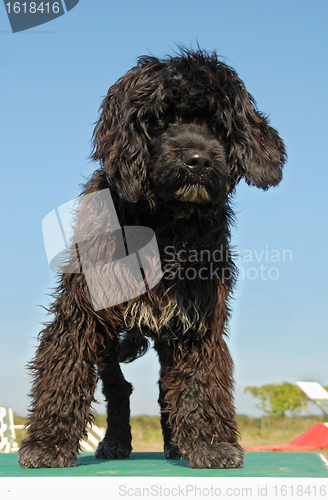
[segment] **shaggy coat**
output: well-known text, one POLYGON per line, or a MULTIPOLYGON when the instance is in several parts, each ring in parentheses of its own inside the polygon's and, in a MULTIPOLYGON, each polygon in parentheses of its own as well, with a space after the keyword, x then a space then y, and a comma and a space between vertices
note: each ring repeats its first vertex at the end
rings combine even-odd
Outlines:
MULTIPOLYGON (((106 224, 107 211, 88 203, 86 195, 109 188, 122 227, 144 226, 153 230, 157 239, 163 274, 158 284, 136 298, 103 310, 95 310, 82 267, 76 269, 75 250, 59 278, 59 285, 50 309, 53 319, 40 334, 40 343, 31 365, 34 376, 28 434, 20 449, 19 462, 22 467, 68 467, 76 462, 80 440, 86 436, 86 424, 92 422, 90 410, 98 377, 102 379, 108 410, 108 429, 96 452, 96 458, 127 458, 131 451, 131 434, 129 422, 129 398, 133 387, 123 377, 119 363, 131 361, 146 352, 148 339, 152 339, 160 361, 159 400, 166 458, 186 458, 191 468, 227 468, 243 466, 243 450, 239 444, 233 402, 233 364, 225 340, 229 310, 228 303, 236 277, 236 271, 229 248, 231 223, 233 218, 230 202, 236 185, 241 179, 264 190, 279 183, 286 157, 283 141, 257 108, 255 102, 234 70, 220 61, 216 55, 182 50, 179 55, 162 60, 152 57, 140 57, 138 64, 112 86, 102 103, 100 116, 95 128, 93 159, 99 162, 99 167, 84 187, 75 229, 75 241, 85 241, 90 262, 106 262, 117 258, 117 241, 113 233, 98 235, 97 226, 106 224)), ((102 295, 120 285, 120 277, 104 272, 98 287, 102 295)))

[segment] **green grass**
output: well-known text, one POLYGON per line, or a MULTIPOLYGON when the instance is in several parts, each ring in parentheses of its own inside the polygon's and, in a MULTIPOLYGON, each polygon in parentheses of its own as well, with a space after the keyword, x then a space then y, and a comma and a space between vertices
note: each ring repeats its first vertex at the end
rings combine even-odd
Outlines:
POLYGON ((163 451, 163 441, 161 428, 160 421, 159 417, 151 417, 143 415, 141 416, 132 417, 130 422, 133 439, 133 443, 132 443, 134 451, 163 451))
POLYGON ((239 431, 241 435, 241 444, 245 447, 249 446, 272 445, 278 445, 286 443, 290 441, 317 423, 324 421, 324 419, 316 416, 298 417, 270 417, 254 418, 243 415, 238 415, 237 419, 239 431))
MULTIPOLYGON (((288 442, 307 430, 318 422, 324 421, 325 419, 317 416, 297 417, 269 417, 255 418, 244 415, 237 415, 238 428, 241 436, 241 442, 242 446, 280 445, 288 442)), ((163 451, 163 442, 159 416, 150 417, 142 414, 141 416, 131 417, 131 425, 133 440, 133 451, 138 452, 163 451)), ((98 427, 106 427, 106 416, 95 413, 95 422, 98 427)), ((25 430, 16 430, 18 444, 25 434, 25 430)), ((15 424, 23 424, 26 420, 22 417, 15 416, 15 424)), ((318 450, 328 459, 328 449, 318 450)))

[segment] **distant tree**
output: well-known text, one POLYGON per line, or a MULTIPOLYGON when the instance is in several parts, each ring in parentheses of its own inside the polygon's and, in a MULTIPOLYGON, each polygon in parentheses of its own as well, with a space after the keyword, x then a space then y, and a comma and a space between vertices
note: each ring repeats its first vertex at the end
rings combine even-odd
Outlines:
POLYGON ((283 382, 282 384, 269 384, 258 387, 254 386, 249 386, 244 389, 244 393, 248 392, 260 400, 260 404, 257 405, 258 408, 264 411, 264 413, 270 416, 285 416, 286 412, 299 413, 302 409, 307 407, 309 400, 300 388, 297 386, 287 382, 283 382))

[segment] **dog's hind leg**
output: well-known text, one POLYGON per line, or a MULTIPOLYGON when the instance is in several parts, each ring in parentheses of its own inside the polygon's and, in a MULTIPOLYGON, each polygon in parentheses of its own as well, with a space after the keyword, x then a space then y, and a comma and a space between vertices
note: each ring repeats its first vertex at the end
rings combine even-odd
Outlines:
POLYGON ((117 354, 117 350, 115 346, 116 341, 110 345, 101 361, 99 369, 99 374, 103 383, 103 393, 107 402, 107 430, 104 438, 99 444, 94 457, 99 459, 122 458, 128 458, 132 450, 131 443, 131 431, 129 422, 130 412, 129 398, 132 392, 132 385, 125 380, 119 365, 117 354))
POLYGON ((170 350, 167 349, 167 343, 156 340, 154 346, 158 354, 161 367, 160 373, 159 388, 159 395, 158 402, 160 407, 161 413, 161 418, 160 416, 163 437, 164 443, 164 452, 165 458, 170 459, 180 459, 182 455, 178 446, 173 443, 172 436, 172 430, 168 422, 169 418, 169 412, 166 401, 166 390, 163 385, 162 378, 165 374, 166 367, 173 362, 170 356, 170 350))

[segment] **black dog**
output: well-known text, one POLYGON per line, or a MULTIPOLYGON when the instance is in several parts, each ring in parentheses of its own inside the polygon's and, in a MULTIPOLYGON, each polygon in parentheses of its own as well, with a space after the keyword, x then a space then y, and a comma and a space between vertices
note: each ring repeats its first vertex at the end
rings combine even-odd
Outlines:
MULTIPOLYGON (((233 364, 224 339, 229 312, 228 301, 237 274, 229 250, 230 226, 233 216, 229 203, 235 187, 241 178, 264 190, 279 183, 286 156, 283 142, 264 116, 257 110, 255 102, 233 69, 218 60, 217 55, 182 50, 180 55, 162 60, 151 57, 142 57, 136 66, 111 87, 102 104, 100 117, 94 132, 94 158, 101 164, 84 188, 82 206, 76 222, 76 241, 84 241, 89 250, 89 257, 111 261, 117 249, 115 237, 100 235, 97 229, 109 214, 88 203, 86 195, 105 189, 110 190, 121 226, 144 226, 152 229, 156 235, 164 273, 160 282, 139 296, 112 307, 95 310, 83 269, 75 270, 73 260, 67 264, 50 310, 54 318, 41 333, 39 347, 31 366, 34 374, 33 401, 27 437, 20 448, 19 460, 21 467, 67 467, 75 462, 87 423, 93 421, 90 412, 98 373, 103 382, 103 391, 108 404, 108 429, 96 452, 96 458, 127 458, 132 450, 129 420, 129 398, 132 388, 122 375, 119 362, 132 360, 147 351, 147 337, 152 339, 161 364, 159 400, 166 458, 187 458, 192 468, 221 468, 240 467, 243 463, 243 450, 239 444, 233 402, 233 364)), ((106 287, 115 293, 121 283, 105 272, 101 280, 101 293, 106 294, 106 287)))

